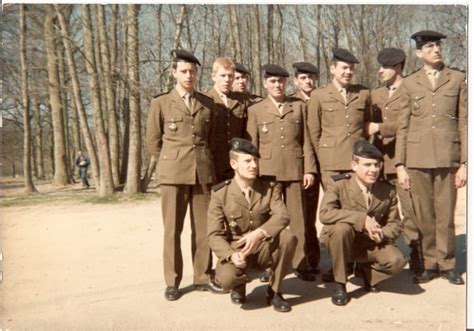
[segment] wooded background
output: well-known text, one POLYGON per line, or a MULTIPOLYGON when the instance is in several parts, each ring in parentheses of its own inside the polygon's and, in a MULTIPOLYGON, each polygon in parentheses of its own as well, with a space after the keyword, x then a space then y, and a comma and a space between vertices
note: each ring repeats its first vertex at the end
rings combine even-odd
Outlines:
MULTIPOLYGON (((371 88, 378 87, 376 54, 384 47, 399 47, 408 54, 405 75, 421 66, 414 56, 414 42, 410 40, 410 34, 423 29, 436 30, 449 36, 443 42, 443 57, 446 64, 464 71, 467 67, 467 7, 456 5, 181 5, 119 5, 9 4, 2 7, 2 101, 0 166, 1 176, 24 175, 26 192, 35 192, 34 180, 51 178, 54 185, 62 186, 74 183, 78 177, 74 161, 78 150, 86 151, 91 161, 91 175, 97 191, 102 197, 119 190, 132 194, 145 191, 153 173, 154 165, 143 143, 148 106, 153 96, 172 88, 170 49, 181 48, 192 51, 202 63, 197 89, 205 92, 212 84, 210 74, 213 61, 217 56, 228 56, 252 70, 251 87, 254 93, 262 95, 260 68, 265 63, 279 64, 291 72, 292 62, 309 61, 321 69, 320 86, 330 79, 329 69, 332 47, 348 48, 360 61, 353 81, 371 88)), ((292 92, 293 87, 289 79, 288 92, 292 92)))

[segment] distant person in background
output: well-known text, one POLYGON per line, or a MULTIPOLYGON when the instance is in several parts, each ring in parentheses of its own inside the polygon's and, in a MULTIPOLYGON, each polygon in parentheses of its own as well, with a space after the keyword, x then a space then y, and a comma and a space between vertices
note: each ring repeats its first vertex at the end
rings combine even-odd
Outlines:
POLYGON ((241 93, 246 94, 251 105, 263 100, 261 96, 251 93, 248 88, 249 80, 251 75, 249 70, 240 63, 235 63, 235 74, 232 86, 232 91, 241 93))
POLYGON ((81 151, 78 151, 78 156, 76 160, 76 166, 80 168, 79 169, 80 179, 83 187, 85 188, 89 188, 90 186, 88 182, 87 175, 88 166, 90 165, 90 161, 88 157, 81 151))

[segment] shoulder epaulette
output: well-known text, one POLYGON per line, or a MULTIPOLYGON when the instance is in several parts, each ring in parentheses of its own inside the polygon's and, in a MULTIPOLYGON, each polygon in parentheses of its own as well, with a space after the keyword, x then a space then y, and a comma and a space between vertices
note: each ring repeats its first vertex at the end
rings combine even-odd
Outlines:
POLYGON ((212 98, 204 93, 199 91, 195 91, 195 93, 206 98, 210 100, 212 100, 212 98))
POLYGON ((212 186, 212 191, 214 191, 215 192, 228 185, 231 183, 231 180, 226 180, 224 181, 219 183, 212 186))
POLYGON ((169 93, 170 93, 171 89, 170 91, 163 92, 158 94, 153 97, 153 98, 157 98, 163 95, 165 95, 169 93))
POLYGON ((287 96, 287 100, 285 101, 294 102, 301 102, 305 103, 305 102, 302 98, 295 96, 287 96))
POLYGON ((344 179, 350 179, 351 177, 351 173, 341 173, 343 174, 334 175, 330 177, 334 180, 332 181, 338 181, 344 179))

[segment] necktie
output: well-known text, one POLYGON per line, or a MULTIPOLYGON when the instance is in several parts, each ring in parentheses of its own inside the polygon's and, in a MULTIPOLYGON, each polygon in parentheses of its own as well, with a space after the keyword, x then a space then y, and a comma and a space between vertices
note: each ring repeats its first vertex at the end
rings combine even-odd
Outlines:
POLYGON ((243 190, 244 194, 244 195, 246 199, 249 204, 251 203, 251 189, 250 187, 248 188, 243 190))
POLYGON ((438 71, 436 70, 432 70, 427 73, 428 77, 429 80, 433 88, 435 88, 438 76, 438 71))
POLYGON ((284 104, 282 103, 278 103, 278 107, 277 108, 280 114, 282 114, 283 110, 283 108, 284 104))
POLYGON ((346 99, 346 89, 344 88, 343 87, 340 91, 341 96, 343 97, 344 101, 348 101, 346 99))
POLYGON ((389 87, 389 97, 391 97, 395 92, 397 88, 393 86, 391 87, 389 87))
POLYGON ((188 93, 187 92, 184 96, 184 102, 187 108, 190 110, 192 109, 191 95, 188 93))

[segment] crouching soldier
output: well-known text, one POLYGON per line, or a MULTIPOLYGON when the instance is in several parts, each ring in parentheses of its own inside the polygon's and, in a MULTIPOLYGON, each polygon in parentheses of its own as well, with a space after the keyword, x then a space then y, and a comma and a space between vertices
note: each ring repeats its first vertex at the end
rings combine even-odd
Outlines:
POLYGON ((328 248, 332 261, 332 268, 336 287, 332 297, 332 302, 336 305, 346 305, 349 300, 346 290, 346 284, 348 276, 346 266, 348 262, 357 261, 356 276, 363 278, 365 290, 369 292, 377 292, 377 284, 401 271, 406 263, 405 257, 394 242, 402 230, 397 204, 396 189, 387 182, 378 180, 382 164, 383 156, 378 149, 362 138, 354 144, 352 165, 353 173, 348 173, 336 175, 330 180, 321 205, 320 214, 320 220, 324 225, 321 236, 321 241, 328 248))
POLYGON ((212 190, 211 199, 208 214, 208 233, 210 246, 219 259, 216 268, 216 279, 223 288, 231 291, 231 301, 236 304, 241 304, 245 302, 246 283, 250 281, 247 272, 249 268, 258 269, 264 269, 269 268, 273 271, 266 294, 267 303, 272 305, 275 310, 281 312, 287 312, 291 310, 291 305, 281 296, 281 287, 283 279, 292 268, 292 260, 297 242, 296 238, 287 228, 289 221, 289 216, 283 201, 281 187, 275 181, 268 178, 257 178, 258 172, 258 159, 259 155, 257 149, 250 141, 240 138, 233 138, 231 142, 230 159, 230 164, 234 172, 234 178, 215 185, 212 190))

